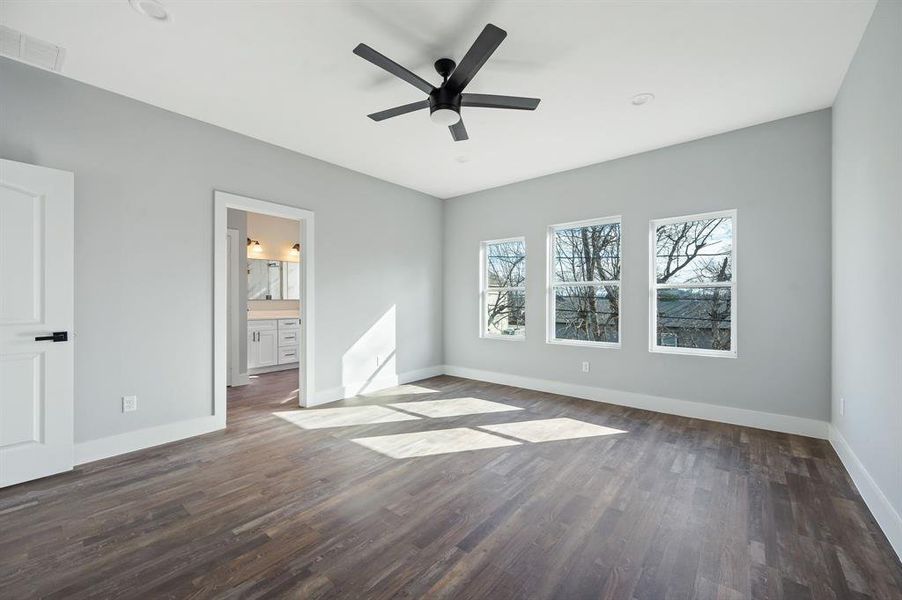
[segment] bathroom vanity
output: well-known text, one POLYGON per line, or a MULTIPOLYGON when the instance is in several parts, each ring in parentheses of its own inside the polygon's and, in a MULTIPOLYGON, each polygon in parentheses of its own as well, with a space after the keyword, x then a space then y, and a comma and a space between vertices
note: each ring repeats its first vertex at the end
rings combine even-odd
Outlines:
POLYGON ((300 319, 297 311, 283 310, 258 310, 248 312, 248 346, 247 350, 248 364, 248 373, 252 374, 289 368, 297 368, 300 354, 300 319))

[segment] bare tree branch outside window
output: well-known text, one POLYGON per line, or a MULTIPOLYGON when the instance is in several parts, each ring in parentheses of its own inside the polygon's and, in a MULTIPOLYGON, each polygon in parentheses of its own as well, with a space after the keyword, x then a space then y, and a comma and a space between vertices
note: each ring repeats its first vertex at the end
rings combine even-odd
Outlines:
POLYGON ((733 270, 733 223, 730 217, 682 221, 660 225, 656 229, 655 257, 657 345, 723 351, 731 351, 731 313, 733 270))
POLYGON ((621 261, 621 230, 619 221, 553 229, 554 279, 552 286, 554 297, 554 339, 614 343, 619 343, 620 277, 621 261))
POLYGON ((484 243, 485 264, 483 309, 485 313, 485 335, 524 336, 526 323, 525 308, 526 253, 523 239, 484 243))

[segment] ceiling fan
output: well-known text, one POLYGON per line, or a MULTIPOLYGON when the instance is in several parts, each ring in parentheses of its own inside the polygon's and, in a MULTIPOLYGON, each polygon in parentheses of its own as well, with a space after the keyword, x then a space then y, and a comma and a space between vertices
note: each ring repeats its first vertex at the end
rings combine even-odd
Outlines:
POLYGON ((444 81, 437 88, 409 70, 362 43, 353 50, 355 54, 414 86, 428 95, 427 99, 373 113, 367 116, 375 121, 379 121, 426 108, 430 108, 430 118, 435 123, 449 128, 454 141, 468 140, 468 135, 460 114, 461 107, 475 107, 522 110, 535 110, 541 99, 498 95, 463 93, 466 87, 508 34, 493 24, 488 23, 458 65, 451 58, 441 58, 433 65, 444 81))

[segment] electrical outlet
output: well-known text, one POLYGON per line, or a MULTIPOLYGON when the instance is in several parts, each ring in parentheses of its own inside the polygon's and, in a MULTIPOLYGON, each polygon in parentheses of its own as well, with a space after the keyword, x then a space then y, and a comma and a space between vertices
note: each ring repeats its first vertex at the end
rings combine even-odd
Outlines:
POLYGON ((590 371, 590 364, 588 361, 584 361, 583 363, 582 361, 582 372, 587 373, 591 372, 590 371))
POLYGON ((845 410, 845 401, 843 397, 840 397, 839 402, 839 410, 840 416, 844 416, 845 410))
POLYGON ((122 413, 136 411, 138 407, 137 404, 137 396, 131 395, 133 396, 122 396, 122 413))

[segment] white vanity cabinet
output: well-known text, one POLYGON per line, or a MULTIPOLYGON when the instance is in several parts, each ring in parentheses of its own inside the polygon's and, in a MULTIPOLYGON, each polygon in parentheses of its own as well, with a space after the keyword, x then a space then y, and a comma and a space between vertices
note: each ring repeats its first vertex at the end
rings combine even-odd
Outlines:
POLYGON ((248 369, 278 365, 279 352, 277 320, 254 320, 248 322, 248 369))
POLYGON ((248 319, 248 369, 259 369, 281 365, 286 365, 299 362, 299 347, 300 327, 298 318, 287 319, 248 319))
POLYGON ((299 319, 278 319, 278 365, 296 363, 299 361, 300 324, 299 319))

